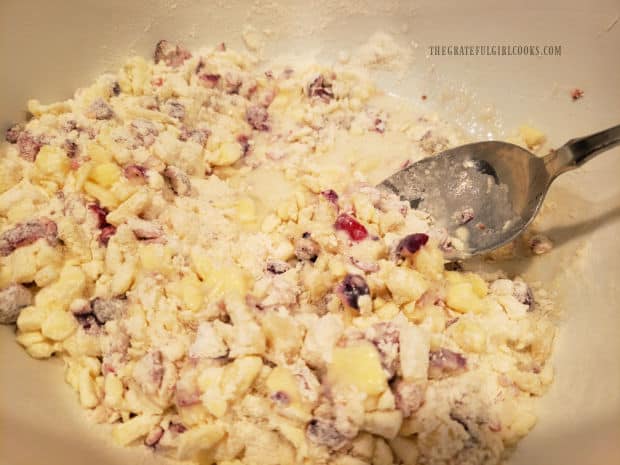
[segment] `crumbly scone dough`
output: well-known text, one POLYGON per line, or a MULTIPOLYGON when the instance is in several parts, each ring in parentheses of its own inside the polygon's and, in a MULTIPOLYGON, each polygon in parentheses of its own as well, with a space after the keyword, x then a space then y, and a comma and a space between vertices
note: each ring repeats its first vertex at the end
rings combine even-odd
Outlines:
POLYGON ((159 453, 207 464, 496 464, 536 422, 530 399, 542 395, 554 376, 548 361, 555 331, 545 302, 523 280, 445 269, 442 251, 451 243, 425 214, 372 186, 399 167, 464 140, 439 119, 421 114, 408 103, 383 94, 364 76, 347 67, 271 65, 220 46, 193 53, 164 41, 158 43, 154 61, 133 57, 114 75, 105 75, 67 101, 46 105, 29 101, 30 121, 9 129, 0 164, 0 323, 17 323, 17 340, 33 358, 63 357, 67 380, 95 421, 114 423, 113 435, 120 445, 144 443, 159 453))

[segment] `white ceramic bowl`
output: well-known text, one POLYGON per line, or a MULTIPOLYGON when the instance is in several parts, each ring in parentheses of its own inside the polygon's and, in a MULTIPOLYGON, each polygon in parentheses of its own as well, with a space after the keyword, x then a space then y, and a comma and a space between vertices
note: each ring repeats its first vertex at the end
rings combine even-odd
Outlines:
MULTIPOLYGON (((582 2, 524 0, 510 4, 486 0, 454 3, 421 0, 417 2, 340 0, 269 2, 176 0, 128 1, 124 0, 90 1, 1 0, 0 11, 0 128, 24 116, 25 101, 33 96, 46 103, 65 98, 104 71, 116 69, 124 57, 136 53, 149 55, 157 39, 166 38, 193 46, 225 41, 232 47, 242 47, 240 32, 246 24, 273 32, 266 49, 268 54, 315 52, 321 60, 333 59, 339 50, 360 44, 378 29, 392 34, 403 44, 418 43, 412 68, 402 81, 381 73, 383 87, 418 102, 423 92, 444 116, 471 128, 469 115, 494 106, 499 124, 492 132, 496 138, 507 135, 525 121, 545 130, 553 147, 570 138, 620 123, 620 29, 618 0, 582 2), (427 56, 428 46, 437 44, 562 45, 561 57, 502 56, 484 57, 427 56), (585 91, 583 99, 573 102, 569 91, 577 86, 585 91), (455 104, 443 99, 449 93, 460 96, 455 104)), ((517 270, 558 290, 557 302, 564 310, 564 319, 555 350, 556 382, 540 404, 541 419, 533 432, 520 444, 510 463, 519 464, 609 465, 620 463, 620 292, 616 284, 620 269, 620 149, 615 149, 578 171, 564 176, 553 187, 546 205, 558 205, 547 212, 545 227, 558 246, 547 256, 512 264, 517 270)), ((61 364, 32 361, 15 343, 9 327, 0 330, 0 465, 164 463, 141 448, 121 449, 111 446, 100 426, 90 426, 69 388, 64 385, 61 364)))

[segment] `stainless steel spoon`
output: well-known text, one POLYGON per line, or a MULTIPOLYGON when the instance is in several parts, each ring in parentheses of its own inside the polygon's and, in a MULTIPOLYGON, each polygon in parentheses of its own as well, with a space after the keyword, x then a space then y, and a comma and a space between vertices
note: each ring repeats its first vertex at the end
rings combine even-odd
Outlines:
POLYGON ((538 212, 551 182, 559 175, 580 166, 600 153, 620 144, 620 125, 588 136, 570 140, 565 145, 543 157, 538 157, 522 147, 508 143, 496 141, 478 142, 457 147, 414 163, 384 180, 378 187, 395 193, 410 203, 412 207, 429 212, 435 219, 438 225, 446 229, 449 236, 461 239, 462 247, 448 247, 446 253, 447 259, 463 258, 491 251, 515 239, 532 221, 538 212))

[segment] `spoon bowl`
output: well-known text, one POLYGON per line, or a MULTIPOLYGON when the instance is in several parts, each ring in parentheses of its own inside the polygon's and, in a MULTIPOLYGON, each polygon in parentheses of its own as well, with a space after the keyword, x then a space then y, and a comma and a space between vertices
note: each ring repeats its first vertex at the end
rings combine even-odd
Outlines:
POLYGON ((445 228, 448 238, 444 245, 445 254, 447 259, 461 259, 491 251, 514 240, 533 220, 539 211, 549 186, 556 177, 564 172, 579 166, 596 155, 620 143, 620 125, 598 133, 569 141, 565 145, 542 158, 517 145, 496 141, 479 142, 456 147, 408 166, 380 183, 379 187, 397 194, 414 208, 427 211, 441 228, 445 228))

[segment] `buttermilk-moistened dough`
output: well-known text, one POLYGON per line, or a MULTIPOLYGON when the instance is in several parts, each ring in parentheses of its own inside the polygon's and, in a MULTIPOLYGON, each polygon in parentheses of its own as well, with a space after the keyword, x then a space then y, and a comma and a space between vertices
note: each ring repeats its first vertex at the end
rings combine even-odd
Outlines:
POLYGON ((525 282, 446 269, 441 251, 449 241, 425 214, 372 186, 401 166, 460 142, 460 136, 441 122, 406 103, 384 95, 366 78, 348 67, 272 66, 221 46, 194 53, 165 42, 158 43, 154 62, 138 57, 129 60, 116 75, 103 75, 93 86, 78 90, 73 99, 49 105, 29 101, 30 121, 9 129, 0 165, 0 322, 17 324, 17 340, 33 358, 63 357, 67 380, 96 421, 114 423, 113 437, 122 445, 143 443, 160 453, 205 464, 494 464, 536 423, 529 399, 542 394, 553 379, 549 359, 555 328, 525 282))

